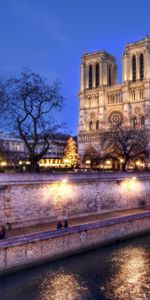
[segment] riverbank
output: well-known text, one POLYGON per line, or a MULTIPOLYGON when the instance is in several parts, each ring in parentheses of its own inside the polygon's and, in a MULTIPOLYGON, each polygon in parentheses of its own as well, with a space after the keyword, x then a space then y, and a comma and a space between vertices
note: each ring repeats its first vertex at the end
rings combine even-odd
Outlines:
MULTIPOLYGON (((150 209, 140 209, 117 212, 110 214, 98 216, 84 218, 77 219, 69 221, 70 227, 68 229, 58 230, 47 230, 45 226, 42 231, 27 231, 22 234, 24 235, 18 235, 19 231, 12 231, 14 235, 0 241, 0 275, 2 275, 14 271, 25 268, 48 261, 50 261, 92 249, 104 245, 129 238, 146 233, 150 232, 150 209)), ((55 226, 53 222, 51 226, 55 226)))

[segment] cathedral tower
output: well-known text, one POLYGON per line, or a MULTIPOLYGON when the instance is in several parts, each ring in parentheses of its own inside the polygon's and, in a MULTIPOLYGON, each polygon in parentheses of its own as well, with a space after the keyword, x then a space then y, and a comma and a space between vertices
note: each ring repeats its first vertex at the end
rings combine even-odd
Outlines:
POLYGON ((109 128, 110 124, 125 121, 128 126, 134 126, 150 129, 150 38, 146 36, 143 40, 132 43, 126 45, 123 57, 123 82, 118 85, 117 74, 117 67, 115 57, 105 51, 101 51, 90 53, 85 53, 82 58, 81 67, 81 83, 79 95, 80 102, 79 117, 78 140, 78 144, 79 154, 82 159, 87 151, 91 149, 100 155, 103 150, 100 144, 100 134, 104 129, 109 128))
POLYGON ((149 37, 146 36, 143 40, 133 43, 127 44, 123 55, 123 82, 134 82, 139 81, 150 80, 150 41, 149 37))
POLYGON ((103 86, 110 86, 114 84, 117 84, 117 66, 114 57, 108 53, 104 51, 97 51, 99 52, 89 53, 91 54, 85 53, 82 58, 81 69, 81 83, 80 92, 87 90, 95 89, 99 88, 103 86))

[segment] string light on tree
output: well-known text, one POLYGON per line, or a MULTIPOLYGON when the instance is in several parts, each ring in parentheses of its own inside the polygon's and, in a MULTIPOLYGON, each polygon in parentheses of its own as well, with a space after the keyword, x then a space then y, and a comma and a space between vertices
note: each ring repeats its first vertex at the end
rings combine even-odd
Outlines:
POLYGON ((67 145, 65 149, 65 151, 64 162, 65 162, 67 166, 74 167, 78 165, 79 163, 79 157, 78 155, 76 142, 72 137, 68 139, 67 145))

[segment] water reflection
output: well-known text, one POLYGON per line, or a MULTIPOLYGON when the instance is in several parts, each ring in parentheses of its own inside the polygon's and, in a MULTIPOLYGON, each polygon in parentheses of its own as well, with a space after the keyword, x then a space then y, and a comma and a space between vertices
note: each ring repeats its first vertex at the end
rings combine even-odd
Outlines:
POLYGON ((124 243, 116 244, 93 251, 51 263, 28 270, 8 275, 8 276, 0 278, 0 300, 139 300, 150 299, 150 236, 147 236, 125 242, 124 243))
POLYGON ((39 299, 44 300, 66 300, 64 299, 73 300, 77 300, 86 299, 88 288, 82 283, 81 282, 78 277, 72 274, 65 274, 65 272, 64 271, 60 272, 60 269, 58 273, 57 271, 52 277, 50 276, 42 281, 40 288, 40 295, 39 299))
POLYGON ((114 264, 114 268, 116 271, 112 277, 111 275, 111 280, 108 282, 106 282, 105 289, 102 285, 101 291, 104 291, 104 295, 110 299, 117 300, 135 300, 150 299, 150 288, 149 290, 150 278, 149 259, 147 251, 142 247, 131 249, 122 249, 119 256, 115 256, 112 260, 114 264))

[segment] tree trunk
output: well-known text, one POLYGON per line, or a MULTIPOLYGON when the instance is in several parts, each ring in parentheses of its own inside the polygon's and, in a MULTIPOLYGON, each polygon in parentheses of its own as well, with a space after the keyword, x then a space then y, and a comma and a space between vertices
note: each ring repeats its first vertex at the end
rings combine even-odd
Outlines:
POLYGON ((128 171, 126 169, 127 165, 127 161, 126 160, 123 164, 122 162, 122 171, 124 172, 128 171))
POLYGON ((126 170, 126 164, 124 162, 122 165, 122 171, 125 172, 126 170))
POLYGON ((39 172, 39 166, 37 160, 33 159, 31 160, 30 161, 30 172, 36 173, 39 172))

